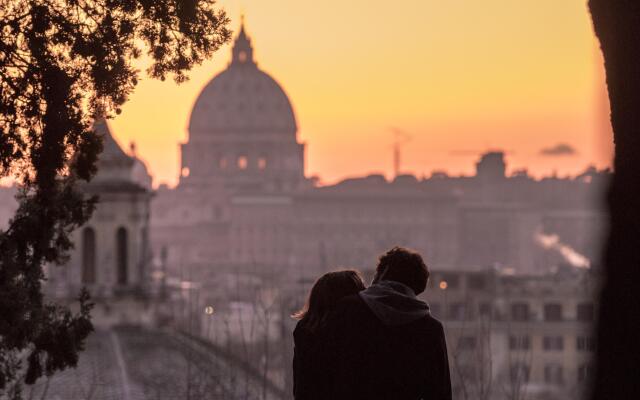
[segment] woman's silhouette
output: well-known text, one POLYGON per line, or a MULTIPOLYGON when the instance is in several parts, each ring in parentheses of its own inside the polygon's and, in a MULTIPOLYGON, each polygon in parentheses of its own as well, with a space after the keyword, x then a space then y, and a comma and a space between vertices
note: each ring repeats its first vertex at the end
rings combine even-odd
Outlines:
POLYGON ((359 273, 353 270, 344 270, 326 273, 318 279, 312 288, 307 302, 303 309, 292 316, 299 320, 294 331, 294 358, 293 362, 294 384, 294 396, 295 400, 320 399, 326 398, 324 391, 328 387, 326 366, 323 362, 323 355, 321 350, 326 339, 323 330, 326 319, 337 303, 344 297, 356 294, 366 288, 359 273))

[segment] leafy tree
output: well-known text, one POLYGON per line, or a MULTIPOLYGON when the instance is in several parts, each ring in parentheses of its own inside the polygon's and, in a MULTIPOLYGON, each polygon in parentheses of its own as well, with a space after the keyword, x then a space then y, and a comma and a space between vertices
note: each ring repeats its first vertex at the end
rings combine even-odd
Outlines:
POLYGON ((48 303, 42 295, 43 265, 64 263, 71 245, 69 233, 90 218, 96 199, 84 197, 77 187, 78 181, 88 181, 96 171, 96 161, 102 147, 101 139, 91 128, 93 120, 100 117, 110 118, 127 99, 138 81, 139 71, 132 65, 145 51, 151 62, 147 75, 163 80, 169 76, 179 83, 187 80, 186 71, 207 58, 230 38, 225 12, 216 8, 213 0, 0 0, 0 177, 12 176, 20 184, 19 207, 7 230, 0 233, 0 393, 19 398, 19 382, 33 383, 39 377, 75 365, 86 338, 93 328, 90 319, 91 306, 87 293, 80 294, 80 310, 74 314, 67 308, 48 303))

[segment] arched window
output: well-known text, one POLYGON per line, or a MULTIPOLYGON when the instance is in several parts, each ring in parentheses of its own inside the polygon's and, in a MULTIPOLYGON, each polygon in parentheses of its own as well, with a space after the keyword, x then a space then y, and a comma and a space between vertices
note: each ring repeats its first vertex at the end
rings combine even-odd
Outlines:
POLYGON ((121 285, 126 285, 128 282, 128 236, 126 228, 120 226, 116 233, 116 252, 117 274, 117 283, 121 285))
POLYGON ((261 156, 263 157, 258 158, 258 169, 261 170, 265 170, 267 166, 267 159, 265 156, 261 156))
POLYGON ((218 161, 218 167, 221 169, 226 169, 227 167, 227 161, 226 157, 221 157, 218 161))
POLYGON ((96 247, 95 232, 93 228, 87 226, 82 233, 82 284, 96 284, 96 247))
POLYGON ((248 165, 248 160, 246 156, 239 156, 237 160, 237 167, 242 170, 243 170, 247 169, 248 165))

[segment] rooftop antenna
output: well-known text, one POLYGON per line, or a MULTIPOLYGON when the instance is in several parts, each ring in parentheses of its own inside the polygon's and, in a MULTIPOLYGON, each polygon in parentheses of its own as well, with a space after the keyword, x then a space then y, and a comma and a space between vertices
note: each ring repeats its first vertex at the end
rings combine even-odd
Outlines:
POLYGON ((496 151, 502 152, 506 155, 512 155, 516 154, 516 151, 512 149, 504 149, 489 147, 485 147, 487 148, 481 150, 479 149, 475 150, 471 149, 455 149, 448 152, 449 155, 454 156, 476 156, 484 154, 489 152, 496 151))
POLYGON ((412 138, 407 132, 401 129, 395 127, 391 127, 390 130, 394 136, 394 141, 392 146, 393 150, 393 169, 394 177, 396 177, 400 174, 401 162, 401 146, 409 142, 412 138))

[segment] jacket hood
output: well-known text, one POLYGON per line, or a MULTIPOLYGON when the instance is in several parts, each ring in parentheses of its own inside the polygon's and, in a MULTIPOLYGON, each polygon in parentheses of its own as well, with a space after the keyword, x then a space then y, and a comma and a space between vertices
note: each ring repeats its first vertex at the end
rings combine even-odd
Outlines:
POLYGON ((410 323, 426 316, 430 314, 428 303, 418 299, 412 289, 401 283, 393 281, 381 281, 372 285, 358 294, 365 303, 383 324, 388 325, 400 325, 410 323))

